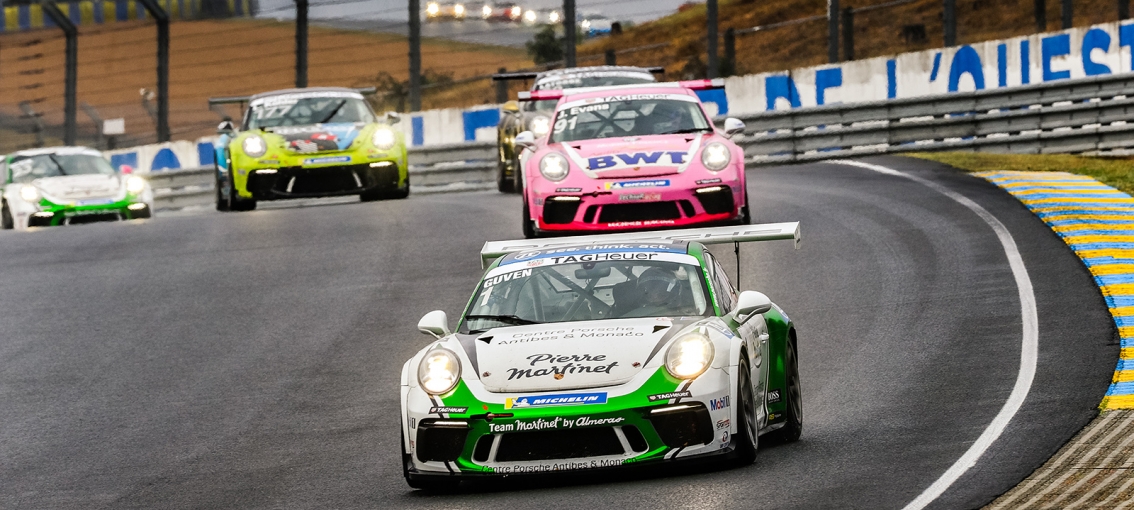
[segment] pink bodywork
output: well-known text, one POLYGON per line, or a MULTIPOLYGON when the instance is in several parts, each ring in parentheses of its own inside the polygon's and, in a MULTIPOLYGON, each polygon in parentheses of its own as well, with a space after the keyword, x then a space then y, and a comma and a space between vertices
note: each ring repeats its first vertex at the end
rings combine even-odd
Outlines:
MULTIPOLYGON (((621 137, 549 144, 550 133, 524 154, 524 200, 538 231, 551 233, 638 230, 727 223, 740 220, 747 204, 743 150, 720 132, 621 137), (567 176, 561 181, 548 180, 539 170, 539 162, 548 152, 557 152, 566 157, 570 166, 567 176), (713 142, 723 143, 731 153, 731 162, 719 172, 707 170, 701 160, 701 151, 713 142)), ((644 87, 617 90, 618 95, 643 94, 696 95, 686 88, 644 87)), ((564 97, 559 104, 612 95, 612 90, 598 90, 564 97)))

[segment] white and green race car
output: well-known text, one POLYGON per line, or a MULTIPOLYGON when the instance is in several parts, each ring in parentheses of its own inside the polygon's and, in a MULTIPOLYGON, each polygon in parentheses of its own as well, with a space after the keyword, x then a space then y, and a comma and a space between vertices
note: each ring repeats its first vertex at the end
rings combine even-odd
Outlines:
POLYGON ((758 291, 738 292, 706 245, 784 239, 799 240, 798 222, 538 240, 489 242, 481 253, 487 270, 453 332, 443 311, 430 312, 419 323, 420 330, 436 338, 404 365, 401 376, 403 470, 408 483, 417 489, 442 490, 454 488, 463 480, 484 477, 602 469, 722 456, 741 464, 753 462, 759 438, 785 443, 799 439, 803 424, 795 326, 785 312, 758 291))
POLYGON ((28 228, 148 218, 153 217, 154 199, 152 190, 147 180, 139 176, 119 174, 99 151, 84 147, 53 147, 20 151, 4 156, 0 162, 0 172, 3 176, 3 190, 0 205, 0 225, 4 229, 24 230, 28 228))

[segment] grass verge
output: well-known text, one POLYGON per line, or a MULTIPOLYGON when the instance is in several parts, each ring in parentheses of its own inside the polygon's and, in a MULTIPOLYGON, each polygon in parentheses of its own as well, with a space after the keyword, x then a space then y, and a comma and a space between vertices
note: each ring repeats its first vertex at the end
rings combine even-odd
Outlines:
POLYGON ((1051 154, 1042 155, 999 154, 948 152, 939 153, 914 153, 909 156, 943 163, 970 172, 1006 170, 1015 171, 1041 171, 1064 172, 1088 176, 1131 195, 1134 195, 1134 157, 1095 157, 1051 154))

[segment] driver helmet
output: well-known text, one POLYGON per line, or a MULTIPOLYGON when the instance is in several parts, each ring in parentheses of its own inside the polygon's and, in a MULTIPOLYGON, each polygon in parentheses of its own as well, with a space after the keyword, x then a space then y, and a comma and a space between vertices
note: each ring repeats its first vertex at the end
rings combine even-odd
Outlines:
POLYGON ((660 268, 654 267, 646 270, 639 277, 637 283, 638 288, 642 294, 644 302, 650 305, 658 305, 663 303, 674 297, 678 294, 679 290, 677 278, 672 272, 660 268))

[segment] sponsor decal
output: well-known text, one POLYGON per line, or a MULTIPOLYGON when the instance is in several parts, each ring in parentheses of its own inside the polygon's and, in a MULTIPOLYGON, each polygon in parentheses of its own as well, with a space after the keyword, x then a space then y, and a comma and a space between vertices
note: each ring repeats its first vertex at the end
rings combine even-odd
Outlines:
MULTIPOLYGON (((606 355, 576 354, 568 355, 537 354, 526 357, 530 362, 530 367, 537 367, 537 364, 545 363, 549 365, 536 368, 508 368, 508 380, 515 380, 552 375, 582 373, 609 373, 612 368, 619 365, 617 361, 605 364, 606 355)), ((604 400, 606 393, 602 393, 604 400)))
POLYGON ((466 407, 431 407, 429 413, 432 414, 439 414, 443 413, 452 414, 463 414, 467 412, 468 408, 466 407))
POLYGON ((730 407, 730 396, 724 396, 717 399, 711 399, 709 402, 710 409, 714 411, 724 409, 730 407))
POLYGON ((483 288, 487 289, 494 286, 508 281, 530 277, 533 273, 533 269, 521 269, 519 270, 488 278, 483 281, 483 288))
POLYGON ((777 415, 773 413, 771 413, 770 415, 769 413, 768 420, 769 422, 775 420, 777 417, 777 415))
POLYGON ((619 194, 619 201, 661 201, 661 193, 634 193, 632 194, 619 194))
POLYGON ((506 409, 550 406, 569 405, 602 404, 607 402, 607 392, 597 392, 595 393, 575 393, 528 396, 524 396, 513 398, 506 398, 505 405, 506 409))
POLYGON ((673 220, 650 220, 646 221, 635 221, 613 222, 605 224, 609 227, 617 228, 620 227, 644 227, 649 226, 672 225, 677 223, 673 220))
POLYGON ((570 193, 581 192, 583 188, 566 187, 564 188, 556 188, 555 192, 560 193, 570 193))
POLYGON ((633 252, 629 253, 608 253, 588 254, 574 255, 559 257, 551 257, 552 264, 561 264, 583 262, 619 261, 625 260, 646 261, 653 260, 657 257, 658 253, 640 252, 633 252))
POLYGON ((547 464, 536 464, 505 466, 495 467, 494 472, 498 474, 508 474, 537 473, 563 471, 590 469, 621 466, 631 462, 631 459, 614 458, 616 459, 600 459, 575 461, 547 464))
POLYGON ((585 327, 557 330, 547 330, 531 332, 514 333, 495 342, 496 345, 518 344, 554 340, 572 340, 578 338, 610 338, 643 337, 646 333, 640 327, 612 326, 610 327, 585 327))
POLYGON ((699 185, 704 184, 708 184, 721 183, 723 179, 719 178, 714 178, 710 179, 704 179, 696 180, 695 183, 699 185))
POLYGON ((105 205, 109 204, 114 203, 114 199, 92 199, 88 200, 83 200, 78 202, 77 205, 82 206, 101 205, 105 205))
POLYGON ((730 436, 728 431, 726 429, 722 434, 720 441, 720 448, 724 448, 728 445, 730 436))
POLYGON ((303 165, 323 164, 334 163, 349 163, 352 159, 348 156, 340 156, 338 157, 309 158, 308 158, 303 161, 303 165))
POLYGON ((768 403, 770 404, 779 403, 781 400, 781 392, 778 388, 768 393, 768 403))
POLYGON ((716 423, 716 429, 720 430, 721 429, 726 429, 730 427, 730 419, 721 419, 723 420, 718 420, 716 423))
POLYGON ((550 418, 539 418, 531 420, 518 420, 508 423, 488 423, 491 433, 517 432, 545 430, 568 429, 572 428, 611 425, 618 425, 626 420, 622 417, 594 418, 587 416, 572 419, 560 417, 550 418))
POLYGON ((538 259, 536 260, 532 260, 527 262, 526 265, 528 267, 535 267, 542 266, 545 262, 546 261, 542 259, 538 259))
POLYGON ((665 187, 670 187, 670 180, 666 179, 657 179, 655 180, 623 181, 621 182, 608 182, 603 185, 606 190, 632 189, 642 188, 665 187))
POLYGON ((649 402, 666 401, 678 398, 691 398, 691 391, 677 391, 673 392, 659 394, 649 395, 648 398, 649 402))
POLYGON ((275 159, 263 159, 256 161, 260 164, 265 165, 275 165, 279 163, 279 161, 275 159))
POLYGON ((623 153, 588 158, 587 163, 588 169, 595 171, 634 167, 653 166, 677 166, 685 164, 687 153, 683 151, 655 151, 651 152, 623 153))
POLYGON ((551 249, 522 251, 509 255, 502 261, 501 265, 520 262, 543 257, 549 257, 559 255, 590 254, 603 253, 644 251, 686 254, 687 249, 685 245, 672 243, 595 243, 581 246, 551 249))

